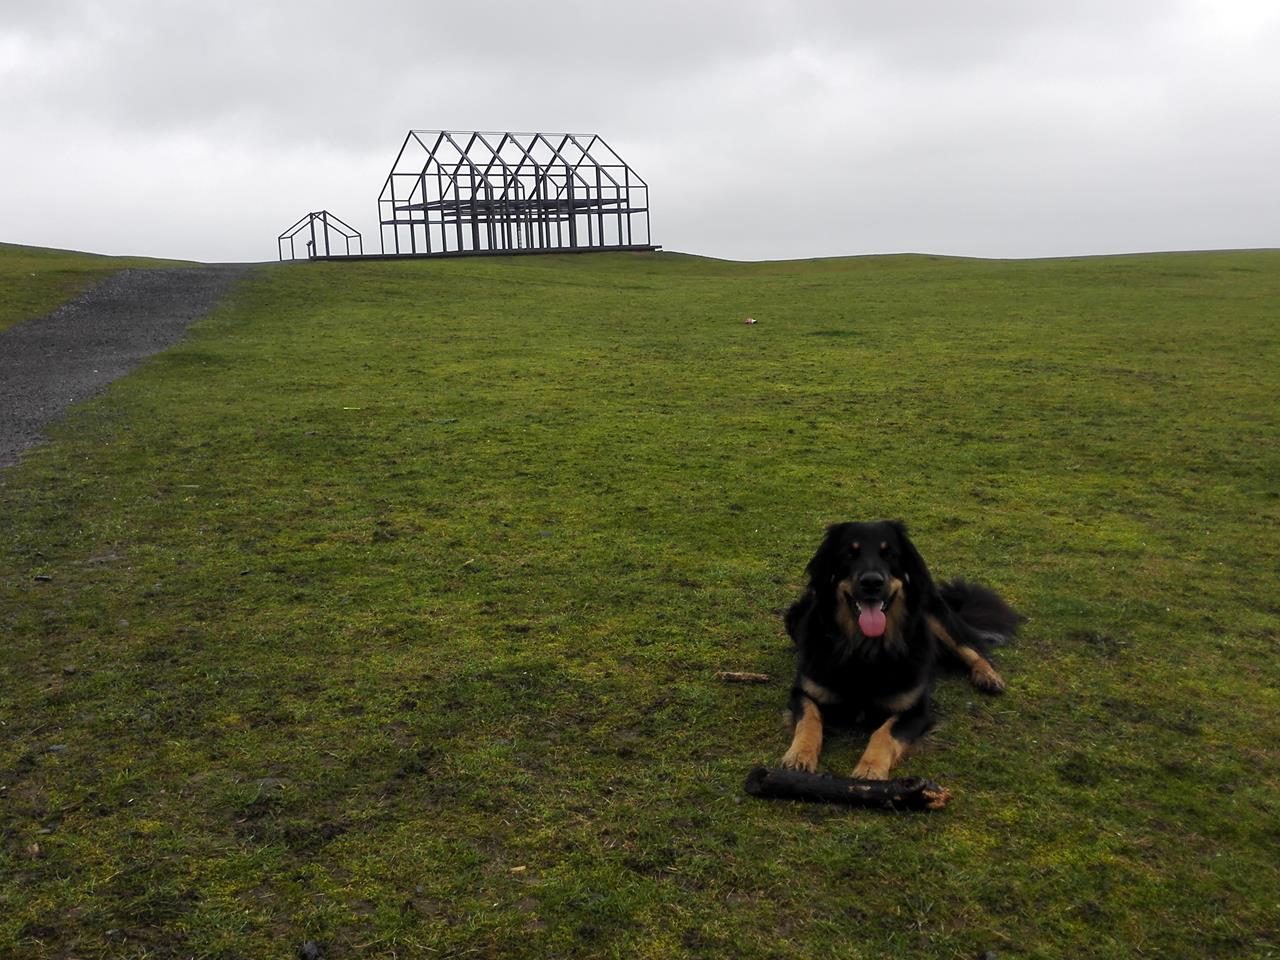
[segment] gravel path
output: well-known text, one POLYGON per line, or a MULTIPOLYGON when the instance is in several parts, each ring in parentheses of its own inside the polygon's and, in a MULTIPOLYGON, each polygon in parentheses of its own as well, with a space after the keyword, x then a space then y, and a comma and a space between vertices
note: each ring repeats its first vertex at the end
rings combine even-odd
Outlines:
POLYGON ((180 342, 190 324, 208 314, 232 286, 252 269, 251 265, 227 264, 173 269, 131 269, 115 274, 46 316, 24 322, 0 332, 0 468, 15 465, 24 450, 45 440, 45 427, 62 416, 71 405, 100 393, 108 384, 132 370, 143 359, 180 342))

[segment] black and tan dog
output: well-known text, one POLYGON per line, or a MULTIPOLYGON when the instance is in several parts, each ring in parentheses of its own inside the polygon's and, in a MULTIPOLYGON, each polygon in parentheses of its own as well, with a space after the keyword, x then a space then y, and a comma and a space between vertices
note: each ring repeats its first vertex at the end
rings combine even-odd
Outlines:
POLYGON ((875 728, 868 745, 852 775, 857 778, 887 779, 893 766, 934 726, 930 687, 939 661, 950 660, 968 670, 973 685, 992 694, 1004 690, 1004 682, 987 658, 989 647, 1013 636, 1022 618, 990 588, 957 580, 936 587, 923 560, 900 521, 831 525, 806 570, 809 580, 805 593, 785 612, 785 626, 795 644, 798 663, 790 704, 794 738, 782 761, 783 767, 816 771, 822 746, 824 716, 849 722, 868 722, 875 728))

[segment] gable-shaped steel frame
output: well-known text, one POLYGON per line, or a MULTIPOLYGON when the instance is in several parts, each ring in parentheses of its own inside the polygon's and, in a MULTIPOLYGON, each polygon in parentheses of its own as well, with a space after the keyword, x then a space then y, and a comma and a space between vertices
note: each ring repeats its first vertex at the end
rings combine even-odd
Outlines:
POLYGON ((649 225, 647 184, 596 134, 505 133, 410 130, 378 197, 382 250, 387 255, 505 254, 518 252, 652 249, 649 225))
POLYGON ((363 255, 362 237, 358 231, 327 210, 307 213, 278 237, 278 254, 281 261, 286 260, 284 242, 289 242, 289 260, 298 258, 294 240, 299 233, 309 230, 309 237, 306 242, 306 255, 308 259, 329 258, 340 255, 351 256, 351 240, 357 241, 358 257, 363 255), (336 240, 343 240, 346 254, 337 254, 336 249, 336 240))

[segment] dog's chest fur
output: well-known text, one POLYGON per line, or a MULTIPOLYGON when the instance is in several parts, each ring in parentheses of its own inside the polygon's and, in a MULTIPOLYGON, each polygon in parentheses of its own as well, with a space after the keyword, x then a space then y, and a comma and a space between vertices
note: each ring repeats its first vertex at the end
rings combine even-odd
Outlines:
POLYGON ((811 632, 809 642, 799 651, 798 674, 830 692, 837 701, 852 706, 884 701, 919 689, 928 682, 933 660, 930 639, 921 631, 895 630, 892 635, 869 639, 856 631, 849 632, 836 623, 826 629, 811 632))

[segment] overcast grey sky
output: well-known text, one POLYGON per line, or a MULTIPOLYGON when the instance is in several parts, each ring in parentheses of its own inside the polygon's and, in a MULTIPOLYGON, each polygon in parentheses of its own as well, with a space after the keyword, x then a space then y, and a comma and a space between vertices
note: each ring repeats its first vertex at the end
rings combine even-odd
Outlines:
POLYGON ((910 3, 855 0, 689 0, 513 2, 509 0, 291 0, 227 3, 210 0, 0 0, 0 240, 94 251, 219 261, 275 259, 277 235, 309 210, 329 209, 365 234, 367 252, 378 250, 377 195, 409 128, 597 132, 649 183, 653 240, 665 248, 731 259, 774 259, 909 251, 993 257, 1028 257, 1156 250, 1280 246, 1280 3, 1275 0, 916 0, 910 3))

